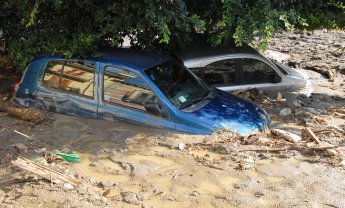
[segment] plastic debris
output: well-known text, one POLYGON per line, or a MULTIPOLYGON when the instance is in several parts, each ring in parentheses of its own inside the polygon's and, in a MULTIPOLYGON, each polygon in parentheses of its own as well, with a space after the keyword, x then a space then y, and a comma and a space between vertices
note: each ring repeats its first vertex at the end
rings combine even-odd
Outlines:
POLYGON ((81 159, 79 155, 75 154, 70 154, 58 152, 52 152, 52 153, 61 157, 66 161, 71 162, 81 162, 81 159))

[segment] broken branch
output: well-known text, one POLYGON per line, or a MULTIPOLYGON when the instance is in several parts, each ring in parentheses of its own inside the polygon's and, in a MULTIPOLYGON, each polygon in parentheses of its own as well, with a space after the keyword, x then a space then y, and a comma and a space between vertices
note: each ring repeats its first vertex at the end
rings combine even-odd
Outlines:
POLYGON ((22 157, 18 157, 17 160, 11 161, 12 164, 18 167, 38 175, 46 179, 55 183, 59 183, 66 182, 75 186, 79 185, 77 184, 79 183, 70 177, 65 175, 64 174, 52 169, 39 164, 26 158, 22 157))

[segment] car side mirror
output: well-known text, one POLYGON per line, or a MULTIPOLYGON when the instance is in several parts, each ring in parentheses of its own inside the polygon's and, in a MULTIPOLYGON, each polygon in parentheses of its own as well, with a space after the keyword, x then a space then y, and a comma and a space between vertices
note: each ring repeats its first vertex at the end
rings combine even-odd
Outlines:
POLYGON ((162 109, 158 103, 153 103, 149 102, 145 104, 145 110, 152 114, 156 116, 168 117, 166 112, 162 110, 162 109))
POLYGON ((279 83, 283 80, 282 79, 279 75, 275 75, 273 78, 273 82, 275 83, 279 83))

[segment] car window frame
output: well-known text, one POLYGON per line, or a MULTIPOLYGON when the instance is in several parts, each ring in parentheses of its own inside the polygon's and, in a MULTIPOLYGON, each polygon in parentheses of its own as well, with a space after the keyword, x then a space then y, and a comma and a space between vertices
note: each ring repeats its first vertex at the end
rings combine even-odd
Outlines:
POLYGON ((72 59, 52 59, 47 61, 44 67, 44 69, 40 82, 40 87, 45 88, 43 89, 53 90, 59 92, 65 93, 72 96, 76 96, 82 98, 84 98, 88 100, 95 100, 96 98, 95 93, 96 95, 97 87, 95 83, 96 81, 97 66, 97 62, 93 61, 86 60, 72 59), (94 68, 93 85, 93 95, 92 97, 76 93, 74 93, 71 91, 61 89, 61 81, 64 68, 67 61, 71 61, 78 62, 78 61, 92 63, 94 64, 94 68), (48 87, 43 84, 44 80, 44 78, 49 62, 60 62, 58 61, 64 62, 62 66, 61 71, 59 77, 59 88, 48 87))
POLYGON ((274 84, 277 85, 282 83, 282 81, 278 82, 272 82, 254 83, 243 83, 244 72, 243 67, 243 59, 253 59, 255 60, 263 63, 270 67, 274 72, 276 76, 282 77, 280 70, 279 71, 279 72, 272 67, 268 62, 264 61, 261 59, 255 57, 251 57, 247 56, 249 57, 243 57, 239 58, 239 62, 240 67, 239 69, 240 79, 238 84, 239 86, 254 85, 274 84))
POLYGON ((118 66, 111 64, 106 64, 102 66, 102 68, 101 73, 102 71, 101 78, 101 99, 100 99, 103 104, 107 104, 111 106, 116 106, 121 108, 125 108, 131 110, 132 110, 159 118, 167 120, 169 120, 170 116, 171 115, 167 114, 167 117, 159 116, 157 116, 145 110, 142 110, 134 107, 123 105, 116 103, 111 103, 105 100, 104 99, 104 80, 105 72, 107 67, 111 67, 123 70, 126 70, 137 75, 144 81, 147 86, 153 93, 157 98, 157 103, 165 110, 167 110, 167 108, 161 100, 147 82, 140 73, 137 72, 128 68, 118 66))
POLYGON ((210 86, 216 87, 231 86, 235 86, 239 85, 240 79, 240 60, 238 60, 242 58, 238 57, 227 57, 223 59, 220 59, 224 57, 217 57, 213 59, 209 59, 202 61, 205 62, 207 61, 207 64, 203 65, 199 67, 195 67, 191 68, 191 70, 195 69, 200 70, 200 78, 206 83, 207 83, 204 78, 205 72, 205 67, 207 67, 209 65, 217 62, 230 60, 235 59, 235 84, 230 84, 232 85, 226 84, 213 85, 207 84, 210 86), (213 60, 215 61, 212 61, 213 60))

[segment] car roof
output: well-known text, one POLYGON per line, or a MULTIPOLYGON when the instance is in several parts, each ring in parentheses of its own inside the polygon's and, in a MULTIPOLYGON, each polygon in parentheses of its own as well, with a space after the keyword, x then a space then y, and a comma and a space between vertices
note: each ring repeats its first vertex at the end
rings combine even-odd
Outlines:
POLYGON ((52 60, 76 60, 91 61, 107 63, 112 63, 117 65, 121 65, 129 68, 133 70, 144 70, 167 62, 174 59, 172 57, 164 55, 157 54, 150 52, 142 51, 133 49, 121 48, 101 48, 100 50, 103 56, 96 58, 65 58, 57 56, 43 55, 39 56, 32 60, 33 61, 38 60, 36 61, 41 61, 45 59, 52 60))
POLYGON ((212 45, 205 37, 201 36, 196 36, 198 37, 193 37, 193 40, 183 48, 175 48, 171 51, 176 57, 183 61, 185 61, 193 59, 200 59, 219 56, 228 55, 239 53, 246 54, 257 55, 261 56, 259 52, 253 48, 248 45, 244 45, 239 47, 234 44, 233 42, 227 45, 216 46, 212 46, 212 45))
POLYGON ((164 63, 168 61, 173 59, 174 58, 168 56, 157 54, 150 52, 124 48, 101 48, 101 53, 103 54, 100 58, 96 59, 101 62, 104 61, 109 61, 118 62, 122 64, 133 66, 137 69, 142 70, 144 70, 164 63))

